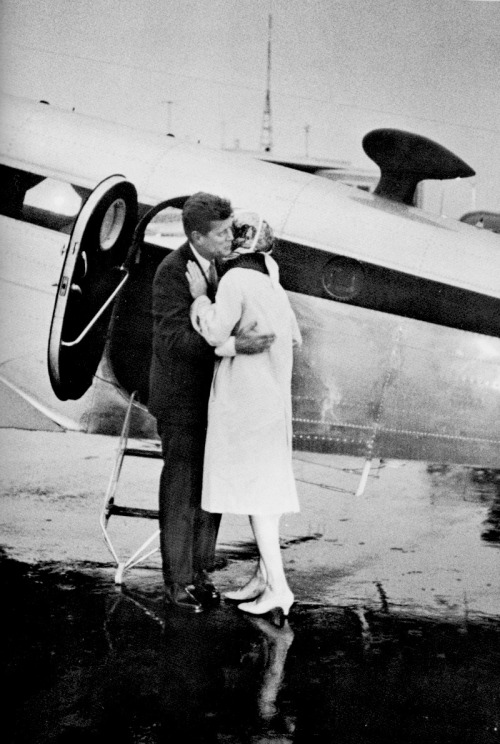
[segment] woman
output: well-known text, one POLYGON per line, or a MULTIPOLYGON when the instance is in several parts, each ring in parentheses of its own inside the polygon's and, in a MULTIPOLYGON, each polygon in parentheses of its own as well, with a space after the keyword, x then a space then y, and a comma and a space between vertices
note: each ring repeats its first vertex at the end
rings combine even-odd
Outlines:
POLYGON ((287 616, 294 599, 284 573, 279 540, 279 523, 282 512, 298 512, 299 507, 292 465, 291 380, 293 358, 293 345, 301 343, 300 331, 286 294, 279 282, 278 266, 270 255, 274 237, 269 226, 253 213, 238 216, 233 225, 233 251, 227 260, 226 270, 219 284, 214 304, 206 295, 206 282, 198 266, 193 261, 188 266, 187 276, 194 301, 191 311, 192 324, 212 346, 220 346, 241 327, 254 326, 258 332, 275 334, 275 340, 267 352, 222 358, 215 367, 210 396, 202 498, 202 508, 209 512, 248 514, 260 555, 255 573, 246 585, 225 595, 227 599, 240 602, 239 609, 254 615, 276 612, 281 621, 287 616))

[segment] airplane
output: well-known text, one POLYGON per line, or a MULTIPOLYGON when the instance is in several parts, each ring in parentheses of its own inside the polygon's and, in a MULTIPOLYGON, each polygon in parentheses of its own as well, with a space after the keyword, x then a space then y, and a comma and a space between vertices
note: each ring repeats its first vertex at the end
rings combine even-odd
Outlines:
POLYGON ((227 148, 226 151, 245 157, 253 157, 262 161, 282 166, 288 168, 334 180, 338 180, 345 184, 369 191, 373 191, 379 180, 379 172, 373 169, 353 167, 349 161, 343 160, 320 159, 307 156, 279 156, 270 152, 251 150, 245 150, 237 147, 233 149, 227 148))
POLYGON ((350 168, 350 162, 346 160, 338 160, 313 158, 308 156, 281 156, 269 151, 264 151, 241 149, 239 145, 233 148, 224 148, 224 151, 247 158, 250 157, 273 164, 278 165, 309 174, 320 175, 327 177, 332 173, 340 172, 345 174, 346 170, 350 168))
POLYGON ((251 209, 266 217, 277 238, 274 254, 302 332, 304 344, 296 357, 292 382, 294 450, 352 455, 364 458, 404 459, 498 468, 500 461, 500 243, 498 235, 452 219, 426 213, 412 206, 416 187, 420 180, 470 177, 475 172, 452 152, 425 137, 393 129, 374 130, 363 138, 363 148, 381 170, 380 182, 372 193, 311 174, 94 118, 8 95, 2 102, 2 196, 0 207, 2 310, 0 384, 38 410, 46 425, 98 433, 119 433, 128 400, 135 393, 133 436, 155 436, 155 422, 146 410, 152 327, 150 286, 161 259, 184 240, 179 216, 187 195, 202 190, 228 197, 235 208, 251 209), (34 206, 33 193, 58 186, 60 206, 34 206))
POLYGON ((460 220, 465 223, 474 225, 479 228, 490 230, 500 235, 500 213, 482 210, 475 211, 468 212, 461 216, 460 220))

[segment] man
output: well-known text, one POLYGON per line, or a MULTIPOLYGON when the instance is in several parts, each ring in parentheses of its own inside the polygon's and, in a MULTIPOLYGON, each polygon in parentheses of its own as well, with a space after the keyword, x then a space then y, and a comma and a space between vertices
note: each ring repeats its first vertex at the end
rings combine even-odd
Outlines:
MULTIPOLYGON (((192 612, 198 612, 221 599, 219 594, 209 579, 208 572, 214 568, 215 545, 221 515, 204 512, 200 507, 208 402, 215 358, 214 350, 192 327, 189 313, 192 300, 186 275, 188 261, 195 261, 207 278, 209 296, 213 299, 216 291, 215 261, 230 255, 232 239, 232 208, 229 201, 200 191, 189 198, 183 207, 183 225, 188 241, 164 259, 157 270, 153 285, 153 354, 150 379, 149 411, 157 418, 158 432, 161 438, 164 463, 160 481, 159 503, 160 543, 167 604, 192 612)), ((272 334, 258 334, 252 329, 244 329, 215 352, 220 355, 233 355, 237 353, 259 353, 269 348, 274 339, 272 334)))

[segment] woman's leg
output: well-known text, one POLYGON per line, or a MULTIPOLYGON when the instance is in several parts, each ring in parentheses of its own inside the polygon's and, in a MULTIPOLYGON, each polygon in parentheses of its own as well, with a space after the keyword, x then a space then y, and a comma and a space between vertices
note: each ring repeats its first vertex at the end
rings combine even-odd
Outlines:
POLYGON ((259 615, 270 613, 277 616, 280 625, 283 626, 284 620, 288 615, 289 610, 294 601, 294 597, 287 583, 284 571, 279 540, 279 527, 280 515, 251 515, 250 519, 266 574, 266 584, 263 592, 253 601, 239 604, 239 609, 250 614, 259 615))
POLYGON ((264 574, 266 578, 266 585, 265 592, 271 592, 279 594, 290 592, 285 575, 282 559, 279 537, 279 526, 281 514, 272 514, 270 515, 250 515, 249 518, 259 551, 260 557, 260 562, 264 568, 264 574))
POLYGON ((224 597, 230 601, 241 602, 249 601, 255 599, 264 591, 266 584, 266 570, 262 558, 260 556, 256 564, 254 573, 247 583, 238 589, 225 592, 224 597))

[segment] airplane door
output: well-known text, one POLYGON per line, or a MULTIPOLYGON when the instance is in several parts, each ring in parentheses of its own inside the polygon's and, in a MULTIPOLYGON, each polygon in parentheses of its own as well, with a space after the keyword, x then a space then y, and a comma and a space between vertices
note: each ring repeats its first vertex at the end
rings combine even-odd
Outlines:
POLYGON ((122 176, 114 175, 101 182, 88 198, 76 219, 65 256, 58 286, 50 330, 48 350, 48 369, 52 387, 59 400, 79 399, 91 385, 105 347, 108 327, 115 299, 128 278, 128 272, 123 265, 131 244, 137 220, 137 193, 135 187, 122 176))

